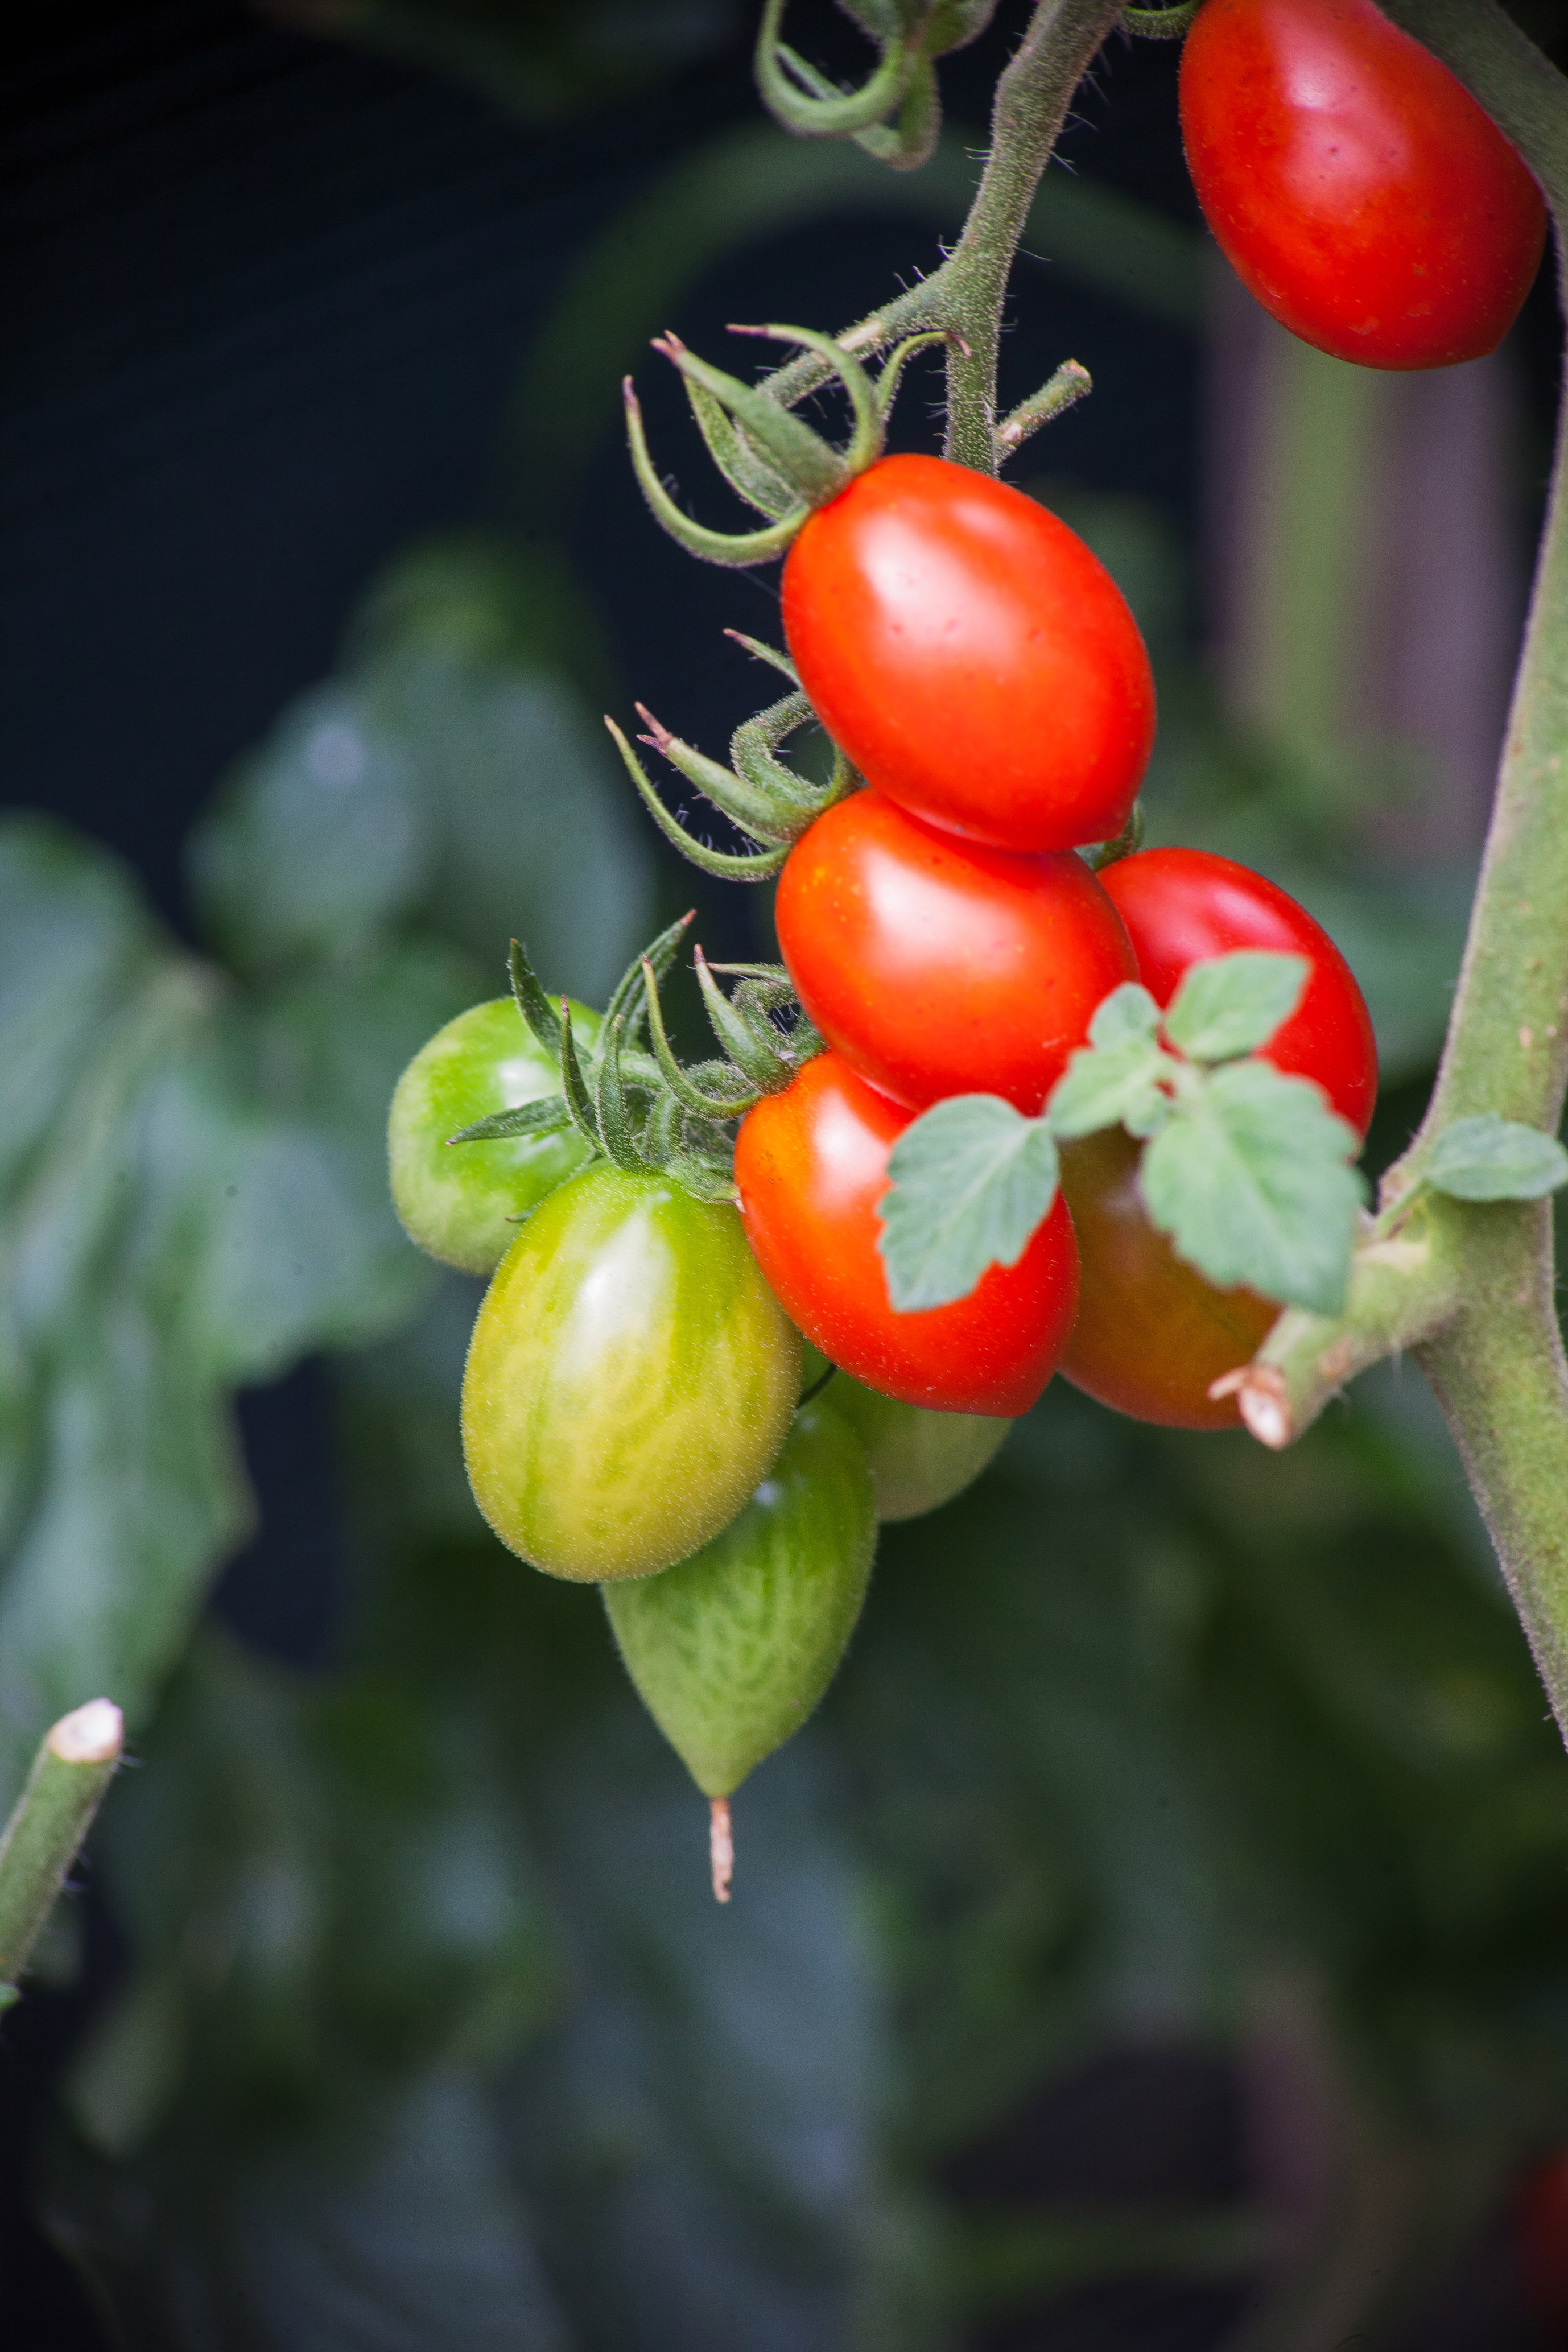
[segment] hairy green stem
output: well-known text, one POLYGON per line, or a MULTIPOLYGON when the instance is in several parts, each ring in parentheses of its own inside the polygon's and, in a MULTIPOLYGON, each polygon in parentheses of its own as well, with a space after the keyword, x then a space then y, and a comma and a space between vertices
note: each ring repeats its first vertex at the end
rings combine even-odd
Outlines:
POLYGON ((121 1757, 123 1730, 120 1708, 100 1698, 57 1721, 38 1749, 28 1780, 0 1839, 0 2009, 16 2000, 17 1982, 121 1757))
MULTIPOLYGON (((942 329, 949 331, 947 456, 993 475, 1003 454, 996 438, 996 377, 1004 308, 1010 274, 1030 207, 1079 82, 1122 13, 1121 0, 1037 0, 1028 29, 996 87, 992 120, 992 142, 980 184, 957 244, 932 274, 837 336, 843 348, 863 357, 915 332, 942 329)), ((824 382, 828 370, 809 352, 770 376, 763 386, 774 399, 791 404, 824 382)))
POLYGON ((996 380, 1003 311, 1011 269, 1034 194, 1058 137, 1072 97, 1105 38, 1121 16, 1121 0, 1039 0, 1026 36, 996 87, 992 122, 992 142, 982 180, 958 244, 926 291, 941 287, 944 323, 963 339, 949 350, 946 456, 990 474, 997 470, 996 380))
MULTIPOLYGON (((1568 1068, 1568 406, 1564 405, 1532 599, 1459 982, 1433 1097, 1417 1137, 1383 1181, 1381 1213, 1360 1253, 1345 1312, 1331 1321, 1290 1312, 1280 1318, 1240 1388, 1243 1417, 1266 1444, 1289 1443, 1355 1370, 1402 1349, 1412 1349, 1442 1404, 1561 1727, 1568 1738, 1568 1376, 1554 1305, 1552 1218, 1542 1203, 1467 1204, 1436 1198, 1420 1185, 1436 1140, 1454 1121, 1489 1110, 1553 1133, 1562 1118, 1568 1068)), ((1519 148, 1545 190, 1557 235, 1560 291, 1568 314, 1568 85, 1492 0, 1381 0, 1386 15, 1430 48, 1468 86, 1519 148)))

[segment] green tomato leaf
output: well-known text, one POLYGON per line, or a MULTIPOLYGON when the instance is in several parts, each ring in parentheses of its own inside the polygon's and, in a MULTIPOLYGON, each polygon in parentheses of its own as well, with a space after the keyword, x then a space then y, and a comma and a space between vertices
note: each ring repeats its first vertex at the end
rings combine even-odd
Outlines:
POLYGON ((1114 989, 1100 1002, 1089 1025, 1089 1036, 1091 1046, 1107 1049, 1139 1041, 1152 1045, 1157 1039, 1161 1022, 1160 1008, 1149 992, 1137 982, 1125 982, 1114 989))
POLYGON ((1223 1062, 1261 1048, 1298 1007, 1312 969, 1308 958, 1261 951, 1239 951, 1194 962, 1185 972, 1164 1018, 1167 1037, 1191 1060, 1208 1063, 1223 1062))
POLYGON ((1138 1135, 1154 1134, 1171 1114, 1172 1104, 1158 1081, 1171 1060, 1153 1042, 1132 1036, 1119 1044, 1078 1050, 1049 1097, 1047 1115, 1054 1136, 1069 1140, 1121 1123, 1138 1135))
POLYGON ((1342 1306, 1362 1181, 1349 1162, 1357 1146, 1354 1131, 1328 1108, 1319 1089, 1305 1080, 1285 1076, 1260 1060, 1247 1059, 1218 1070, 1148 1145, 1139 1177, 1151 1219, 1196 1270, 1223 1289, 1244 1285, 1267 1297, 1332 1315, 1342 1306))
POLYGON ((1527 1201, 1540 1199, 1568 1183, 1568 1153, 1556 1139, 1529 1126, 1488 1113, 1454 1122, 1439 1138, 1424 1172, 1428 1184, 1451 1197, 1469 1202, 1527 1201))
POLYGON ((1045 1119, 1029 1119, 998 1097, 977 1095, 949 1098, 928 1110, 900 1135, 889 1161, 893 1186, 878 1208, 884 1228, 879 1241, 893 1306, 901 1313, 938 1307, 970 1295, 991 1264, 1015 1265, 1055 1200, 1058 1183, 1058 1151, 1045 1119))

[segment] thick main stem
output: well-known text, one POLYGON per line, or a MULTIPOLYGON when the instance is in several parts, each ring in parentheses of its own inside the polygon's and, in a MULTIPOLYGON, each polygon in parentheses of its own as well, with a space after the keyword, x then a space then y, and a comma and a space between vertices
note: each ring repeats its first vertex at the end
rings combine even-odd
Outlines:
MULTIPOLYGON (((1420 1132, 1385 1190, 1392 1195, 1417 1175, 1436 1137, 1455 1120, 1490 1109, 1552 1132, 1561 1122, 1568 1068, 1568 403, 1563 404, 1536 581, 1461 973, 1435 1091, 1420 1132)), ((1468 1213, 1463 1307, 1416 1354, 1447 1416, 1564 1737, 1568 1738, 1568 1377, 1554 1303, 1552 1217, 1544 1205, 1504 1204, 1468 1213)), ((1385 0, 1386 11, 1463 78, 1524 154, 1548 195, 1558 239, 1560 292, 1568 315, 1568 86, 1491 0, 1385 0)))
MULTIPOLYGON (((1413 1349, 1442 1403, 1565 1738, 1568 1735, 1568 1374, 1555 1310, 1551 1215, 1542 1205, 1438 1202, 1415 1191, 1436 1138, 1456 1120, 1490 1110, 1550 1132, 1561 1122, 1568 1066, 1568 410, 1565 403, 1532 600, 1459 982, 1433 1097, 1418 1136, 1383 1181, 1384 1208, 1365 1258, 1427 1234, 1364 1314, 1355 1290, 1337 1324, 1290 1313, 1275 1328, 1242 1394, 1243 1414, 1267 1443, 1283 1442, 1307 1423, 1350 1370, 1403 1346, 1413 1349)), ((1492 0, 1381 0, 1386 14, 1438 56, 1473 91, 1519 148, 1544 188, 1555 225, 1564 313, 1568 313, 1568 85, 1492 0)))

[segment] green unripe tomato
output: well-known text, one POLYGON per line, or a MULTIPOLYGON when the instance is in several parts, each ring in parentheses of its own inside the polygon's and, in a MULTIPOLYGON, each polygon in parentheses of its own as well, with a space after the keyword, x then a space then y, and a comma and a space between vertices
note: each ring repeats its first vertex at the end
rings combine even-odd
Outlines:
MULTIPOLYGON (((994 1456, 1013 1424, 1009 1419, 928 1410, 882 1396, 839 1370, 823 1391, 823 1401, 853 1428, 865 1448, 875 1485, 879 1519, 901 1521, 930 1512, 964 1490, 994 1456)), ((807 1343, 802 1380, 808 1391, 826 1369, 826 1359, 807 1343)))
MULTIPOLYGON (((560 1091, 560 1069, 527 1030, 511 998, 498 998, 471 1007, 437 1031, 405 1068, 393 1095, 388 1132, 391 1191, 398 1215, 412 1241, 433 1256, 474 1275, 492 1272, 517 1234, 516 1220, 527 1213, 588 1158, 588 1147, 574 1130, 541 1137, 511 1138, 448 1146, 451 1135, 494 1113, 560 1091)), ((573 1003, 573 1029, 580 1044, 592 1046, 600 1027, 600 1015, 573 1003)))
POLYGON ((695 1200, 671 1181, 597 1162, 550 1195, 524 1225, 495 1273, 475 1324, 465 1370, 460 1417, 468 1478, 480 1510, 503 1543, 548 1574, 585 1582, 647 1575, 687 1558, 736 1516, 774 1460, 788 1431, 799 1388, 800 1340, 757 1268, 733 1207, 695 1200))
POLYGON ((654 1579, 605 1588, 605 1604, 624 1663, 649 1710, 706 1796, 726 1797, 805 1721, 827 1688, 858 1616, 871 1567, 877 1530, 874 1494, 864 1451, 846 1423, 824 1403, 804 1406, 774 1466, 737 1517, 701 1550, 654 1579))

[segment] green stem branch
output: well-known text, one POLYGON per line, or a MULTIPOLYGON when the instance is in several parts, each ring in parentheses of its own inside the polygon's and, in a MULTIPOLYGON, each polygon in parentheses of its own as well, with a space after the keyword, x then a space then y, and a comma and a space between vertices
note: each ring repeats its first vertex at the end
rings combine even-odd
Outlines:
POLYGON ((16 2000, 17 1982, 121 1757, 123 1731, 121 1710, 105 1698, 92 1701, 57 1722, 40 1746, 25 1789, 0 1839, 0 2009, 16 2000))
POLYGON ((963 338, 949 350, 946 455, 988 474, 997 471, 996 379, 1003 312, 1011 269, 1037 187, 1047 165, 1076 89, 1121 13, 1121 0, 1039 0, 1025 38, 997 84, 992 118, 992 142, 981 183, 958 244, 926 291, 940 289, 944 315, 938 320, 963 338))
MULTIPOLYGON (((1079 84, 1122 12, 1122 0, 1037 0, 1028 29, 996 87, 992 120, 992 142, 980 183, 958 242, 932 274, 837 337, 842 348, 864 357, 921 330, 949 331, 947 456, 993 475, 1003 454, 996 438, 996 377, 1004 308, 1010 274, 1032 202, 1079 84)), ((763 388, 775 399, 791 404, 824 382, 828 370, 816 354, 806 354, 769 376, 763 388)))

